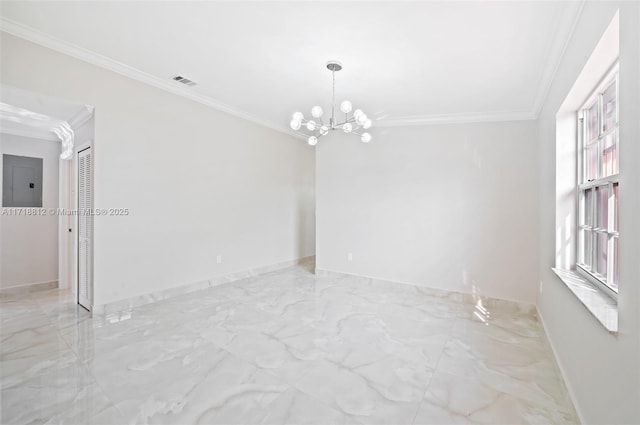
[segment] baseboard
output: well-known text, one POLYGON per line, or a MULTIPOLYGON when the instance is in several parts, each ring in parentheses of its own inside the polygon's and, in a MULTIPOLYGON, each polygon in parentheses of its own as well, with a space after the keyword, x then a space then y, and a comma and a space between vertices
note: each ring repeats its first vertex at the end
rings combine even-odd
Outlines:
POLYGON ((586 423, 582 414, 574 392, 572 387, 568 380, 557 351, 547 331, 547 327, 545 323, 544 318, 537 306, 536 307, 537 316, 542 327, 545 342, 552 352, 555 362, 556 367, 562 379, 562 382, 571 400, 579 420, 582 424, 586 423))
POLYGON ((99 305, 94 305, 92 309, 92 315, 97 316, 103 316, 127 311, 140 306, 160 301, 178 296, 247 278, 264 274, 298 265, 306 265, 313 266, 315 256, 309 256, 247 270, 214 277, 209 279, 185 284, 159 291, 99 305))
POLYGON ((464 292, 452 291, 440 288, 421 285, 410 282, 385 279, 362 275, 341 272, 325 269, 321 269, 315 268, 315 274, 320 277, 338 278, 343 277, 352 277, 374 281, 387 282, 391 282, 415 287, 425 291, 429 291, 438 296, 443 296, 447 295, 448 300, 457 300, 466 303, 477 303, 478 299, 482 299, 484 305, 506 305, 517 306, 518 311, 524 314, 536 314, 536 308, 535 304, 519 301, 468 293, 464 292))
POLYGON ((19 293, 24 293, 52 289, 58 288, 58 283, 57 279, 52 281, 39 282, 27 284, 14 286, 9 287, 0 289, 0 293, 4 294, 19 293))

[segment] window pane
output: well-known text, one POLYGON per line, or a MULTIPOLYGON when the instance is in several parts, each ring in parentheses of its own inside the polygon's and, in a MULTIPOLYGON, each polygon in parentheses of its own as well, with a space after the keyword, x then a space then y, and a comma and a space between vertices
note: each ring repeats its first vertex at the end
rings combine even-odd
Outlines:
POLYGON ((594 226, 593 215, 593 196, 594 189, 586 189, 584 197, 584 225, 592 227, 594 226))
POLYGON ((578 262, 580 264, 587 264, 586 260, 588 255, 586 244, 586 242, 588 235, 586 234, 590 231, 584 229, 580 229, 578 233, 579 237, 579 241, 578 262))
POLYGON ((586 120, 587 124, 586 133, 586 140, 591 141, 597 139, 599 135, 598 120, 598 104, 597 99, 592 106, 588 109, 587 114, 586 120))
POLYGON ((598 178, 598 143, 596 142, 586 147, 585 170, 585 175, 586 181, 590 181, 598 178))
POLYGON ((613 132, 605 137, 602 145, 603 149, 602 154, 602 177, 610 176, 618 173, 617 152, 617 131, 613 132))
POLYGON ((606 229, 608 228, 608 186, 601 186, 596 188, 596 227, 606 229))
POLYGON ((614 231, 619 231, 619 209, 618 205, 619 191, 619 187, 618 183, 613 184, 614 198, 614 231))
POLYGON ((583 230, 583 256, 581 260, 582 264, 584 264, 589 271, 591 268, 593 257, 592 249, 593 233, 591 230, 583 230))
POLYGON ((607 273, 607 265, 608 235, 605 233, 597 233, 596 240, 595 260, 596 262, 595 266, 596 266, 595 272, 604 277, 606 277, 607 273))
POLYGON ((614 127, 616 123, 616 111, 617 107, 616 90, 616 83, 614 82, 606 89, 603 95, 603 120, 604 132, 608 131, 614 127))
POLYGON ((612 255, 613 267, 613 274, 612 279, 608 280, 609 285, 616 291, 618 290, 618 283, 619 279, 618 270, 618 238, 614 236, 613 241, 613 251, 612 255))

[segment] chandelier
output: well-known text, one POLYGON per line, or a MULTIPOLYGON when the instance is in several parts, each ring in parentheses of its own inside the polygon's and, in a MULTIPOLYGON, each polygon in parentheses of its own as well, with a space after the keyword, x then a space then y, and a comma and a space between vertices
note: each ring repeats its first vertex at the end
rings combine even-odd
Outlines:
POLYGON ((360 136, 361 142, 368 143, 371 139, 371 135, 367 132, 358 132, 361 130, 367 130, 372 126, 372 122, 361 109, 357 109, 352 112, 353 107, 351 102, 347 100, 342 101, 340 105, 341 112, 344 113, 344 121, 339 122, 335 115, 335 72, 342 70, 342 65, 336 61, 329 61, 326 66, 332 72, 333 86, 332 94, 331 115, 327 124, 322 120, 323 110, 320 106, 314 106, 311 110, 312 119, 307 120, 301 112, 295 112, 290 123, 291 128, 308 138, 308 143, 313 146, 317 144, 319 138, 326 135, 333 130, 341 130, 348 134, 354 134, 360 136), (306 132, 300 130, 306 129, 306 132))

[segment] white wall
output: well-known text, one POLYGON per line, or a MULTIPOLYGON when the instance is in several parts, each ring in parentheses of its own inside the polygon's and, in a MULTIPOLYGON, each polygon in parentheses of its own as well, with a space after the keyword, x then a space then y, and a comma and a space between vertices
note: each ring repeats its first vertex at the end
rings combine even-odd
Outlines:
POLYGON ((531 303, 535 302, 537 282, 537 236, 538 228, 536 127, 533 121, 378 128, 370 144, 362 144, 357 137, 345 135, 323 139, 317 145, 317 268, 405 282, 419 285, 531 303), (353 261, 347 261, 349 251, 353 254, 353 261))
POLYGON ((540 184, 539 188, 541 228, 540 247, 540 285, 538 308, 579 414, 585 423, 598 424, 628 424, 640 422, 640 232, 640 131, 638 118, 640 114, 640 2, 587 2, 565 54, 539 119, 540 184), (620 246, 619 333, 616 337, 608 333, 551 271, 555 263, 556 189, 556 114, 618 8, 620 9, 620 156, 621 181, 620 194, 620 246))
MULTIPOLYGON (((2 288, 54 281, 58 281, 58 228, 57 219, 54 215, 26 216, 4 215, 0 215, 0 248, 1 258, 0 287, 2 288)), ((0 154, 5 154, 43 158, 43 208, 58 208, 58 176, 60 148, 60 142, 46 141, 0 133, 0 154)))
POLYGON ((60 98, 70 99, 95 106, 95 208, 130 208, 131 214, 125 217, 100 217, 95 220, 94 304, 101 304, 230 273, 314 255, 314 151, 302 141, 246 121, 3 33, 1 43, 2 64, 1 77, 3 83, 60 98), (216 264, 216 255, 222 255, 222 264, 216 264))

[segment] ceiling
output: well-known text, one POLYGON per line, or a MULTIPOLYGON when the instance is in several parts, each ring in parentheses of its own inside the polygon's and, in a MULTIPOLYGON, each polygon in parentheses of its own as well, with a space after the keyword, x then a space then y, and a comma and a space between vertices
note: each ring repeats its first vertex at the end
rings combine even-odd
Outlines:
POLYGON ((348 99, 377 121, 375 125, 399 125, 441 122, 483 121, 536 118, 583 3, 558 1, 464 2, 266 2, 154 2, 55 2, 2 1, 3 30, 266 125, 283 130, 287 128, 292 112, 300 110, 306 114, 315 103, 328 110, 331 97, 331 74, 324 66, 329 59, 341 60, 344 69, 336 74, 336 100, 348 99), (170 79, 178 73, 199 83, 194 87, 184 87, 170 79))

